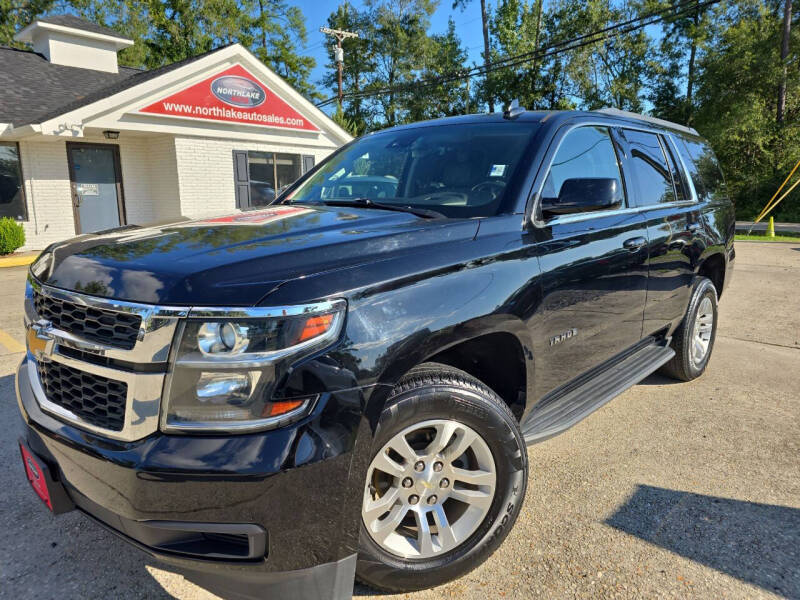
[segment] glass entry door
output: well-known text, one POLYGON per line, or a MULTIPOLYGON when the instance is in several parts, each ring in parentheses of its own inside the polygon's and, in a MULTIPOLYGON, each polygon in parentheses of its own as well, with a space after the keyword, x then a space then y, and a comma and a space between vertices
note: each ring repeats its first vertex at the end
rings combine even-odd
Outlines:
POLYGON ((67 148, 77 233, 89 233, 118 227, 125 222, 118 145, 68 143, 67 148))

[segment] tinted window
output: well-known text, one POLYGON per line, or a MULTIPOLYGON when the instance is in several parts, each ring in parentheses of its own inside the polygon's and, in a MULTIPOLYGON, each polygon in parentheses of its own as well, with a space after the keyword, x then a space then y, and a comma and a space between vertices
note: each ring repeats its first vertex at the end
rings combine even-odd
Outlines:
POLYGON ((608 178, 615 179, 618 185, 617 189, 622 190, 621 176, 616 153, 608 129, 604 127, 587 126, 571 130, 562 141, 555 155, 543 187, 542 201, 556 202, 563 184, 567 179, 580 178, 608 178))
POLYGON ((10 217, 19 220, 25 220, 27 216, 23 193, 22 181, 18 147, 16 143, 0 143, 0 216, 10 217))
POLYGON ((709 146, 704 142, 695 138, 682 138, 682 142, 686 152, 685 161, 699 198, 703 200, 713 200, 720 196, 724 197, 726 193, 723 177, 716 158, 709 146))
POLYGON ((285 187, 297 180, 301 174, 301 155, 277 154, 269 152, 257 152, 251 151, 247 153, 250 191, 250 205, 254 207, 267 205, 273 201, 278 193, 285 187))
POLYGON ((640 131, 624 129, 623 134, 628 143, 630 156, 628 163, 632 171, 636 193, 636 205, 645 206, 675 201, 675 192, 673 186, 672 178, 658 135, 640 131))
POLYGON ((684 175, 678 158, 672 145, 662 136, 661 141, 667 156, 675 188, 676 197, 678 201, 685 201, 690 199, 690 195, 686 188, 687 182, 684 175))
POLYGON ((429 208, 449 217, 475 217, 490 216, 504 211, 506 192, 523 161, 524 155, 538 124, 509 122, 500 124, 466 124, 407 128, 387 131, 363 137, 325 161, 313 176, 291 193, 290 201, 294 203, 330 202, 360 198, 421 208, 429 208))

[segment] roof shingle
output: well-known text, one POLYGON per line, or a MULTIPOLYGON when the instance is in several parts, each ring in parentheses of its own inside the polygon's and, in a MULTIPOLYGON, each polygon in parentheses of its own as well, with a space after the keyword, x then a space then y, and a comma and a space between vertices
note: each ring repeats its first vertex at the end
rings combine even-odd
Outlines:
POLYGON ((221 49, 226 46, 149 71, 126 67, 119 67, 119 74, 52 64, 43 56, 35 52, 0 46, 0 123, 10 123, 16 127, 33 123, 40 123, 117 93, 183 66, 221 49))
POLYGON ((125 80, 142 71, 121 66, 118 73, 113 73, 52 64, 43 56, 35 52, 0 46, 0 123, 11 123, 16 126, 35 123, 37 115, 50 113, 62 106, 79 100, 100 89, 125 80))

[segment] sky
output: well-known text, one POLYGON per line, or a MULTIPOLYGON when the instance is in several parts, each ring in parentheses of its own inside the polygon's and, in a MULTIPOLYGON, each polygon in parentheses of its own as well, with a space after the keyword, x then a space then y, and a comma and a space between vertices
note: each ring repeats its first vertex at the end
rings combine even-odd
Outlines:
MULTIPOLYGON (((446 33, 449 18, 452 17, 456 25, 457 33, 468 50, 469 62, 482 63, 481 52, 483 47, 480 14, 480 2, 476 0, 471 1, 464 10, 452 8, 452 0, 440 0, 439 6, 432 18, 429 33, 446 33)), ((335 44, 335 39, 319 32, 319 27, 326 25, 328 16, 341 4, 340 0, 290 0, 290 3, 299 7, 305 16, 308 33, 308 43, 301 53, 313 56, 317 63, 311 78, 323 94, 327 94, 320 82, 327 62, 326 44, 335 44)), ((357 8, 364 3, 359 0, 350 0, 357 8)), ((347 57, 345 53, 345 69, 347 62, 347 57)))

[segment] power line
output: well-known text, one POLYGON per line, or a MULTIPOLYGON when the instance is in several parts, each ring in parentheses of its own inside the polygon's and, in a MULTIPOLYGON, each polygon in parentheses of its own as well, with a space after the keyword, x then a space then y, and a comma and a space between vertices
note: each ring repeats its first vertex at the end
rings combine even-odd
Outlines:
MULTIPOLYGON (((694 5, 688 10, 681 11, 669 16, 673 19, 703 7, 718 3, 721 0, 710 0, 703 2, 696 0, 684 0, 671 7, 609 26, 599 30, 549 45, 537 50, 503 58, 486 65, 486 64, 437 77, 377 90, 350 93, 345 96, 354 99, 381 95, 410 88, 417 89, 429 87, 474 76, 484 75, 494 71, 518 65, 583 47, 640 29, 665 19, 650 20, 660 15, 690 5, 694 5), (638 21, 642 21, 637 25, 621 29, 638 21), (616 31, 613 35, 598 36, 616 31)), ((321 102, 317 106, 324 106, 336 98, 330 98, 321 102)))
MULTIPOLYGON (((721 0, 684 0, 670 7, 654 11, 645 15, 623 21, 589 33, 548 45, 536 50, 507 57, 483 65, 446 74, 438 77, 421 80, 375 90, 368 90, 344 94, 344 98, 359 99, 412 89, 422 89, 444 83, 487 74, 498 70, 515 66, 580 48, 626 34, 659 22, 686 15, 695 10, 716 4, 721 0), (678 11, 673 14, 662 16, 673 11, 678 11)), ((318 103, 317 107, 324 107, 338 98, 334 96, 318 103)))

